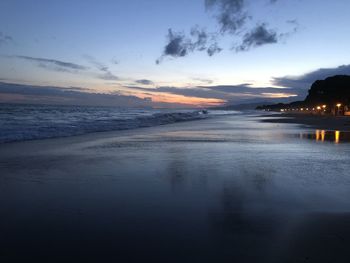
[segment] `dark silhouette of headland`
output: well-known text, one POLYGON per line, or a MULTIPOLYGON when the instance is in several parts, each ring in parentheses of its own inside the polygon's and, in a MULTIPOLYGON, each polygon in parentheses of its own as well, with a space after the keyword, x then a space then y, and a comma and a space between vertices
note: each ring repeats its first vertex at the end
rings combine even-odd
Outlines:
POLYGON ((323 80, 318 80, 314 82, 308 92, 308 94, 304 101, 298 101, 287 104, 281 103, 269 105, 265 105, 259 106, 256 109, 260 110, 289 112, 288 111, 311 113, 315 113, 339 115, 350 115, 350 76, 344 75, 338 75, 330 77, 323 80))

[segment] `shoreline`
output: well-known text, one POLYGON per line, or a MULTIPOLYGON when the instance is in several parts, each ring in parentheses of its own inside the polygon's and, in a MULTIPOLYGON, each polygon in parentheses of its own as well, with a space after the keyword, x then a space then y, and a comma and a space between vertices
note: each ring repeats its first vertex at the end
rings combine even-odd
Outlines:
POLYGON ((328 116, 308 114, 283 113, 282 113, 277 113, 273 114, 267 115, 262 115, 262 117, 267 117, 263 119, 260 122, 271 123, 298 124, 307 126, 318 129, 334 131, 338 130, 341 131, 350 131, 350 118, 343 116, 328 116))
POLYGON ((27 260, 43 262, 84 261, 98 262, 107 260, 118 261, 139 262, 146 258, 156 262, 169 261, 169 254, 174 255, 170 262, 285 262, 287 258, 297 262, 307 257, 310 262, 331 262, 350 257, 347 247, 350 243, 349 222, 349 144, 318 143, 314 140, 299 139, 296 135, 309 131, 296 125, 264 123, 260 120, 270 116, 254 114, 249 116, 238 115, 131 130, 94 133, 71 137, 17 142, 0 145, 0 194, 2 217, 0 244, 2 244, 0 259, 5 262, 19 262, 27 260))
MULTIPOLYGON (((13 141, 0 143, 0 149, 9 148, 16 148, 17 145, 29 145, 33 144, 38 145, 42 145, 44 149, 48 146, 55 147, 62 143, 67 144, 82 144, 105 141, 120 139, 127 137, 140 136, 150 133, 159 132, 170 129, 171 130, 181 130, 190 123, 196 123, 199 121, 204 124, 213 120, 212 118, 206 118, 208 119, 195 120, 165 124, 161 125, 146 127, 142 127, 135 129, 116 130, 92 132, 88 133, 67 136, 46 138, 25 140, 13 141)), ((294 124, 299 125, 303 128, 309 128, 320 129, 330 131, 337 131, 350 132, 350 117, 345 117, 323 116, 308 114, 284 113, 277 113, 266 114, 260 113, 253 115, 246 115, 245 117, 247 121, 259 118, 258 122, 264 123, 281 124, 294 124)), ((222 116, 215 118, 218 121, 225 120, 227 116, 222 116)))

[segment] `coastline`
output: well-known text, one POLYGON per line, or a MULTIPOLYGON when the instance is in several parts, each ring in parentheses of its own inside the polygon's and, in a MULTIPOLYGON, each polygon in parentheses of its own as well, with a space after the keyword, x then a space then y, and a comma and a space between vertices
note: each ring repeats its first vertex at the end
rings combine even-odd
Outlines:
POLYGON ((294 136, 309 130, 298 125, 261 122, 267 115, 257 116, 252 114, 223 117, 131 130, 95 133, 71 137, 17 142, 0 145, 0 204, 2 219, 0 226, 0 259, 4 262, 37 261, 62 262, 68 259, 99 262, 108 259, 125 262, 138 262, 147 259, 157 262, 235 262, 298 262, 308 258, 308 262, 331 262, 348 257, 350 207, 349 190, 350 180, 348 176, 350 152, 349 144, 320 143, 294 136), (333 157, 330 162, 325 152, 333 157))
POLYGON ((340 116, 329 116, 309 114, 281 113, 276 113, 274 114, 266 115, 262 115, 262 117, 267 117, 261 120, 262 122, 271 123, 299 124, 318 129, 336 131, 334 130, 345 131, 350 131, 350 117, 340 116))

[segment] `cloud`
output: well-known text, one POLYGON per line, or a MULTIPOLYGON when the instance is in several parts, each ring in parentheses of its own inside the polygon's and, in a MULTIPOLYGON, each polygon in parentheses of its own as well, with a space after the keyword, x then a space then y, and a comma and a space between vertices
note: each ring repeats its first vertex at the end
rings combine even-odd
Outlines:
MULTIPOLYGON (((102 73, 98 75, 98 78, 103 80, 112 81, 119 80, 120 78, 112 73, 109 68, 109 67, 98 61, 93 57, 89 55, 84 55, 84 58, 97 69, 102 73)), ((114 61, 114 64, 116 64, 116 61, 114 61)))
POLYGON ((163 86, 165 87, 152 88, 134 87, 130 87, 130 86, 126 88, 128 88, 134 90, 150 93, 167 93, 176 95, 180 95, 189 97, 208 98, 223 98, 225 97, 221 94, 212 94, 215 92, 208 92, 208 90, 195 87, 183 88, 169 87, 163 86))
POLYGON ((163 93, 193 97, 209 99, 218 99, 226 101, 230 104, 236 103, 240 103, 246 100, 259 99, 263 98, 266 99, 272 98, 271 99, 279 98, 281 99, 294 98, 299 95, 298 90, 292 89, 282 89, 270 87, 253 87, 248 83, 237 85, 231 85, 209 86, 202 86, 182 88, 172 87, 160 87, 153 89, 154 88, 132 87, 126 87, 133 90, 140 91, 146 93, 163 93))
POLYGON ((168 44, 165 46, 164 53, 165 56, 179 57, 183 57, 184 56, 188 53, 191 46, 191 43, 185 38, 184 34, 176 32, 174 33, 171 28, 170 30, 169 28, 167 37, 168 39, 168 44))
MULTIPOLYGON (((249 5, 247 5, 248 0, 204 0, 205 7, 208 12, 212 13, 219 27, 218 32, 208 32, 205 30, 199 30, 199 26, 193 27, 188 35, 183 32, 175 32, 170 28, 167 35, 167 43, 160 58, 156 62, 158 65, 167 56, 175 58, 179 58, 184 57, 195 51, 206 51, 208 56, 212 56, 219 53, 224 49, 219 46, 219 40, 225 36, 229 36, 236 42, 237 39, 241 39, 240 44, 233 43, 236 47, 236 51, 245 51, 265 45, 278 43, 281 39, 285 39, 296 33, 299 26, 295 20, 289 20, 286 22, 294 26, 293 32, 279 33, 274 30, 268 29, 266 23, 260 23, 253 27, 247 21, 254 21, 254 17, 250 14, 249 5)), ((274 4, 279 0, 264 0, 270 4, 274 4)))
POLYGON ((192 49, 196 49, 200 51, 203 51, 207 49, 207 47, 206 46, 209 38, 209 34, 204 29, 200 29, 198 26, 196 26, 192 28, 190 34, 193 40, 191 43, 192 49))
MULTIPOLYGON (((156 88, 134 87, 126 87, 126 88, 148 94, 155 93, 159 93, 179 95, 190 97, 217 99, 227 101, 227 104, 232 104, 261 101, 261 99, 268 100, 272 102, 289 102, 297 100, 302 100, 306 97, 308 89, 310 88, 314 81, 336 75, 350 75, 350 65, 342 65, 342 66, 331 68, 322 68, 297 76, 274 77, 271 82, 273 86, 277 86, 280 88, 267 86, 256 87, 249 83, 244 83, 237 85, 231 85, 195 86, 182 88, 165 86, 156 88)), ((198 78, 191 78, 206 84, 212 84, 211 80, 209 80, 198 78)))
POLYGON ((202 83, 208 84, 212 84, 214 81, 210 79, 200 78, 193 78, 191 79, 202 83))
POLYGON ((217 21, 220 26, 221 33, 228 33, 235 34, 238 30, 242 28, 248 18, 247 14, 244 10, 246 0, 205 0, 205 6, 207 10, 215 11, 217 21))
MULTIPOLYGON (((60 72, 78 73, 81 71, 86 71, 90 69, 89 67, 69 62, 62 61, 53 59, 33 57, 29 56, 16 55, 9 58, 15 57, 14 58, 22 59, 34 63, 39 67, 49 70, 60 72)), ((103 80, 112 81, 119 80, 119 77, 113 74, 109 69, 109 68, 92 57, 87 55, 83 57, 97 69, 100 71, 97 77, 103 80)))
POLYGON ((163 51, 162 55, 156 62, 158 65, 165 57, 169 56, 174 58, 183 57, 194 51, 205 51, 211 56, 222 51, 222 50, 218 45, 215 34, 209 33, 204 29, 197 26, 191 28, 189 36, 187 36, 182 32, 175 32, 171 29, 168 30, 167 43, 163 51))
POLYGON ((317 80, 321 80, 331 76, 338 75, 350 75, 350 65, 342 65, 337 67, 331 68, 321 68, 307 73, 302 75, 297 76, 293 76, 277 77, 272 79, 272 83, 277 86, 292 88, 297 89, 301 89, 306 90, 310 88, 313 83, 317 80))
POLYGON ((154 82, 150 80, 146 79, 139 79, 141 80, 136 80, 135 83, 145 85, 154 85, 154 82))
POLYGON ((87 89, 76 87, 65 88, 50 86, 37 86, 18 84, 13 84, 0 82, 0 102, 9 102, 32 103, 46 104, 48 103, 53 104, 76 105, 108 106, 138 107, 149 107, 155 104, 148 99, 142 99, 137 97, 118 94, 111 94, 93 93, 83 92, 87 89))
POLYGON ((17 55, 16 58, 22 59, 28 61, 33 62, 37 64, 37 66, 50 70, 61 72, 69 72, 74 73, 78 71, 83 71, 88 69, 89 68, 78 64, 67 62, 51 59, 26 56, 21 56, 17 55))
POLYGON ((112 81, 120 80, 118 79, 120 78, 114 75, 114 74, 109 71, 108 71, 104 73, 99 75, 98 77, 103 80, 112 81))
POLYGON ((258 25, 249 32, 244 35, 243 40, 241 45, 236 48, 236 51, 246 51, 252 48, 253 47, 258 47, 263 45, 277 43, 278 41, 278 37, 277 33, 273 30, 268 29, 266 24, 262 24, 258 25))
POLYGON ((0 32, 0 45, 5 44, 9 44, 7 43, 13 42, 13 38, 11 36, 7 35, 2 32, 0 32))
POLYGON ((208 55, 211 56, 216 55, 214 54, 220 53, 223 49, 219 47, 217 43, 213 43, 215 44, 210 45, 207 50, 208 55))

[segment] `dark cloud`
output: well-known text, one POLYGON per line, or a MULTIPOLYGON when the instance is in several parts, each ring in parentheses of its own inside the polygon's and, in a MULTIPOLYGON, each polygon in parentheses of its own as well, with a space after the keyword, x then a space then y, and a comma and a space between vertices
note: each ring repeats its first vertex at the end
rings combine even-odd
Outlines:
POLYGON ((200 51, 202 51, 206 50, 206 48, 209 37, 208 33, 203 29, 201 29, 197 26, 192 28, 190 34, 193 40, 192 42, 191 40, 191 45, 193 50, 196 49, 200 51))
POLYGON ((278 36, 276 32, 274 30, 268 29, 266 24, 261 24, 259 25, 258 25, 249 32, 244 35, 243 39, 242 44, 237 47, 235 51, 246 51, 254 47, 258 47, 263 45, 277 43, 278 41, 278 36))
POLYGON ((154 82, 150 80, 146 79, 139 79, 141 80, 137 80, 134 82, 138 84, 149 85, 154 85, 154 82))
MULTIPOLYGON (((247 10, 246 11, 247 0, 205 0, 205 6, 207 10, 213 12, 215 16, 220 27, 221 34, 222 33, 236 34, 241 30, 248 20, 252 18, 247 10)), ((270 3, 273 4, 279 0, 266 0, 270 3)))
POLYGON ((106 80, 108 81, 112 81, 119 80, 120 78, 112 73, 109 68, 109 67, 100 62, 93 57, 88 55, 84 55, 84 58, 97 69, 102 73, 98 75, 99 80, 100 79, 106 80))
POLYGON ((210 45, 207 50, 207 54, 210 56, 212 56, 216 54, 221 52, 223 49, 219 47, 217 43, 213 43, 215 44, 210 45))
POLYGON ((2 32, 0 32, 0 45, 5 44, 12 42, 13 42, 13 38, 11 36, 7 35, 2 32))
POLYGON ((338 75, 350 75, 350 65, 343 65, 338 67, 332 68, 323 68, 298 76, 289 76, 274 78, 272 79, 272 83, 277 86, 292 88, 297 89, 307 90, 310 88, 314 81, 319 80, 321 80, 331 76, 338 75))
POLYGON ((111 106, 136 107, 149 107, 155 104, 148 99, 141 99, 134 96, 129 96, 118 94, 108 94, 85 92, 87 89, 76 87, 64 88, 49 86, 37 86, 17 84, 12 84, 0 82, 0 102, 10 102, 33 103, 75 105, 111 106))
MULTIPOLYGON (((219 27, 218 32, 213 32, 209 33, 204 30, 198 30, 199 26, 193 27, 188 36, 181 32, 175 32, 170 28, 167 36, 168 41, 164 49, 162 56, 155 62, 158 64, 167 56, 175 58, 184 57, 194 51, 206 51, 209 57, 219 53, 223 50, 219 45, 219 39, 225 36, 230 36, 233 40, 242 39, 240 45, 234 44, 236 51, 245 51, 268 44, 273 44, 278 43, 281 39, 285 39, 293 34, 297 32, 298 26, 296 20, 290 20, 286 22, 295 26, 292 32, 282 33, 267 28, 266 23, 261 23, 254 27, 250 27, 251 23, 247 22, 254 19, 247 9, 247 4, 248 0, 204 0, 205 6, 207 11, 213 14, 219 27)), ((279 0, 265 0, 270 4, 274 4, 279 0)))
POLYGON ((197 25, 190 30, 189 36, 187 36, 182 32, 175 32, 171 29, 168 30, 167 43, 165 47, 162 56, 155 62, 158 64, 162 61, 164 57, 169 56, 175 58, 179 57, 183 57, 194 51, 207 51, 208 55, 213 55, 220 52, 222 50, 216 42, 216 38, 214 34, 209 33, 204 29, 200 29, 197 25))
POLYGON ((89 68, 78 64, 51 59, 26 56, 14 56, 17 58, 25 60, 36 63, 37 65, 38 66, 46 69, 51 70, 62 72, 69 72, 74 73, 78 71, 88 70, 87 69, 89 68))
POLYGON ((167 37, 168 39, 168 43, 165 47, 164 51, 164 55, 168 56, 177 57, 182 57, 186 55, 191 47, 191 43, 184 35, 184 34, 176 32, 174 33, 171 28, 170 30, 169 28, 167 37))
POLYGON ((242 28, 248 18, 247 12, 244 11, 245 4, 246 0, 205 0, 205 5, 207 10, 214 11, 217 21, 219 24, 221 33, 228 33, 235 34, 238 30, 242 28))

